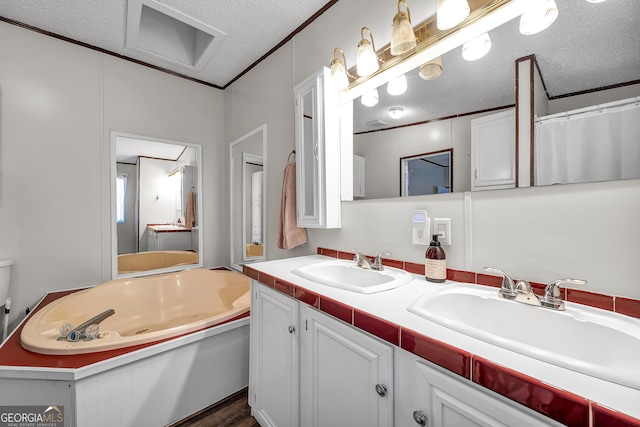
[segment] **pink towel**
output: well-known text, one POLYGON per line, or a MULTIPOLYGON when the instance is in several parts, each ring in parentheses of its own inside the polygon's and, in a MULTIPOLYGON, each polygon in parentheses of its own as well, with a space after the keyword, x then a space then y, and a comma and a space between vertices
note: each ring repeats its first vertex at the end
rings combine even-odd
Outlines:
POLYGON ((197 215, 196 206, 196 198, 194 192, 189 192, 187 196, 186 208, 185 217, 185 228, 190 231, 196 224, 197 215))
POLYGON ((307 241, 306 229, 297 227, 296 204, 296 163, 287 163, 284 172, 280 211, 276 239, 277 237, 276 247, 282 249, 290 249, 303 244, 307 241))

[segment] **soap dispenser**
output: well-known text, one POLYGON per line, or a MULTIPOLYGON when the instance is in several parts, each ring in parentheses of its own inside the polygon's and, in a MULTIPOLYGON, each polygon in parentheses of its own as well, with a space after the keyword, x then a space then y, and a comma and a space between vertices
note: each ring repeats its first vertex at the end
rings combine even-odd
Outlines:
POLYGON ((438 240, 438 235, 434 234, 425 255, 425 277, 427 281, 441 283, 446 280, 446 256, 444 251, 441 246, 440 242, 438 240))

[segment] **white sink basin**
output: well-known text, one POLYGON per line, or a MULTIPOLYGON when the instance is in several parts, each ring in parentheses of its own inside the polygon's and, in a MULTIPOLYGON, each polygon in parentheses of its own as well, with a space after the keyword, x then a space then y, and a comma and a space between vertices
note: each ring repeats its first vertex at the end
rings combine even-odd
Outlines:
POLYGON ((378 271, 362 268, 357 266, 354 261, 340 260, 335 260, 313 264, 293 270, 292 272, 299 276, 312 281, 329 286, 361 293, 372 293, 384 291, 396 288, 409 283, 413 278, 410 273, 403 270, 385 266, 383 271, 378 271))
POLYGON ((558 311, 507 300, 498 297, 498 289, 476 285, 450 285, 424 295, 408 308, 410 312, 458 332, 524 355, 585 374, 640 390, 640 320, 610 312, 576 304, 566 303, 566 311, 558 311))

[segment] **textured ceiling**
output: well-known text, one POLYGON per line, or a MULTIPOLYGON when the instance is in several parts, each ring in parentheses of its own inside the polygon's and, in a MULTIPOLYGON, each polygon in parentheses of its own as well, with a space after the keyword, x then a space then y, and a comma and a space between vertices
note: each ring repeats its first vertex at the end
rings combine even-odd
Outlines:
MULTIPOLYGON (((356 99, 354 131, 358 132, 380 128, 367 122, 384 122, 386 127, 508 105, 515 103, 515 59, 535 53, 550 96, 557 96, 640 79, 640 0, 610 0, 600 3, 590 3, 585 0, 556 0, 560 11, 558 19, 550 28, 536 35, 524 36, 518 32, 518 19, 490 32, 493 48, 485 57, 473 62, 463 61, 458 48, 443 56, 443 74, 434 81, 422 81, 416 73, 408 75, 410 100, 391 97, 381 87, 379 105, 375 108, 364 108, 356 99), (386 115, 389 107, 402 105, 408 113, 402 120, 394 121, 386 115)), ((277 45, 330 1, 328 0, 244 0, 235 2, 219 0, 155 0, 161 4, 228 35, 203 70, 198 71, 162 62, 125 49, 127 9, 127 0, 0 0, 0 16, 183 74, 218 86, 223 87, 277 45)), ((391 15, 379 12, 380 22, 367 22, 376 34, 376 45, 381 46, 388 42, 391 15)), ((341 45, 347 53, 354 52, 360 28, 337 28, 332 29, 340 34, 341 45)), ((363 12, 363 6, 372 6, 371 0, 340 0, 340 12, 346 16, 356 17, 363 12)), ((435 0, 421 0, 412 4, 412 17, 418 22, 433 14, 435 0)), ((134 0, 150 4, 154 0, 134 0)), ((353 63, 355 58, 348 57, 348 62, 353 63)))
POLYGON ((229 34, 205 68, 199 72, 168 64, 125 49, 127 9, 127 0, 0 0, 0 16, 7 18, 115 53, 143 61, 222 87, 278 44, 325 5, 330 0, 245 0, 239 1, 217 0, 156 0, 157 2, 206 25, 229 34))

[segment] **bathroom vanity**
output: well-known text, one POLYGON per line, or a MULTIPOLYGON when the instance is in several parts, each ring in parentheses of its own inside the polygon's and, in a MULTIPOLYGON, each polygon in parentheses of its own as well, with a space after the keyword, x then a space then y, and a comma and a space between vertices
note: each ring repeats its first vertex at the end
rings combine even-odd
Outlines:
POLYGON ((187 230, 185 227, 173 225, 161 225, 147 225, 148 246, 147 247, 149 251, 172 250, 192 250, 192 245, 191 230, 187 230))
POLYGON ((597 425, 598 414, 619 414, 622 419, 640 416, 636 403, 640 397, 640 390, 597 378, 537 360, 454 331, 411 313, 406 309, 425 294, 458 284, 451 281, 441 284, 430 284, 417 274, 408 284, 387 291, 365 294, 323 285, 296 275, 292 271, 327 261, 327 257, 317 255, 253 264, 244 272, 252 278, 251 365, 249 401, 253 414, 262 426, 419 426, 505 426, 597 425))

